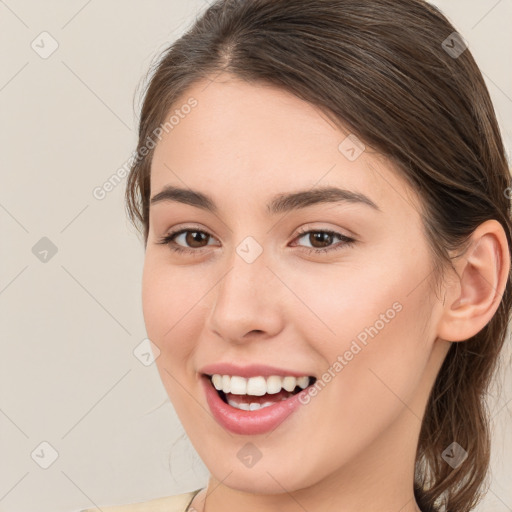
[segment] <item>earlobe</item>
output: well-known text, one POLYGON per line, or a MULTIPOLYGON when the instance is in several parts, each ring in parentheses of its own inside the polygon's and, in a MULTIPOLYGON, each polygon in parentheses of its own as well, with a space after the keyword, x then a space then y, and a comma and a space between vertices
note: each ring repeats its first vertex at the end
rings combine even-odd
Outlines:
POLYGON ((510 257, 507 239, 501 224, 495 220, 488 220, 480 225, 474 232, 467 249, 464 254, 458 257, 454 264, 457 271, 458 279, 450 284, 446 292, 446 298, 443 308, 443 312, 438 325, 438 336, 447 341, 463 341, 469 339, 485 327, 497 310, 507 283, 510 267, 510 257))

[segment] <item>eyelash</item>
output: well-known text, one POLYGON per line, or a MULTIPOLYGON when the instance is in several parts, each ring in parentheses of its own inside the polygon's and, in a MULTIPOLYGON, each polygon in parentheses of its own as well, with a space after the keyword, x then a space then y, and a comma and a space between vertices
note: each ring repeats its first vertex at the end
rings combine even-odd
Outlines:
MULTIPOLYGON (((302 249, 309 253, 313 253, 316 254, 340 250, 347 246, 352 246, 356 241, 356 240, 334 231, 328 230, 322 230, 300 230, 296 238, 301 238, 305 235, 312 233, 325 233, 332 236, 339 237, 343 243, 333 247, 323 248, 313 248, 303 247, 302 249)), ((168 245, 171 250, 177 253, 186 253, 195 255, 206 247, 197 249, 188 249, 178 245, 174 242, 174 238, 184 233, 191 232, 196 232, 211 236, 205 231, 193 228, 186 228, 169 233, 160 239, 156 244, 168 245)))

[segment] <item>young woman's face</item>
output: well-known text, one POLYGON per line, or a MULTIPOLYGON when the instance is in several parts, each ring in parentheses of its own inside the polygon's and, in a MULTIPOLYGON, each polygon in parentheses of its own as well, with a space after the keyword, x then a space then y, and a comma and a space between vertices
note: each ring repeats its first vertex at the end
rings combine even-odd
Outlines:
POLYGON ((225 485, 249 492, 280 493, 304 488, 345 474, 358 479, 405 469, 412 472, 418 433, 428 394, 449 344, 436 339, 436 322, 440 315, 440 303, 428 286, 432 278, 432 261, 421 225, 417 198, 386 161, 367 147, 364 151, 311 105, 279 89, 222 77, 194 85, 173 108, 174 126, 158 143, 152 161, 150 223, 143 278, 143 309, 148 335, 161 352, 156 361, 164 385, 194 446, 213 476, 225 485), (214 374, 225 390, 232 405, 225 403, 207 376, 214 374), (315 377, 317 383, 290 397, 286 387, 309 385, 308 377, 315 377), (184 230, 166 244, 160 243, 167 235, 184 230))

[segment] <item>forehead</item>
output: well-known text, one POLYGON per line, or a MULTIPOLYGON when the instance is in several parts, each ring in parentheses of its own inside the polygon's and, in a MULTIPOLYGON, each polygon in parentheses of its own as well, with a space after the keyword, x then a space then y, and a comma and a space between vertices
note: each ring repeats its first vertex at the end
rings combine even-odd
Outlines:
POLYGON ((368 147, 355 159, 347 158, 346 148, 352 146, 359 151, 349 130, 338 127, 317 107, 278 87, 260 83, 250 83, 225 73, 194 84, 174 104, 166 119, 173 115, 172 128, 165 132, 155 148, 151 171, 151 196, 168 184, 207 191, 211 196, 226 199, 226 192, 236 190, 236 194, 245 198, 267 198, 275 193, 324 186, 336 186, 367 193, 378 204, 396 201, 398 196, 410 203, 411 191, 386 160, 368 147))

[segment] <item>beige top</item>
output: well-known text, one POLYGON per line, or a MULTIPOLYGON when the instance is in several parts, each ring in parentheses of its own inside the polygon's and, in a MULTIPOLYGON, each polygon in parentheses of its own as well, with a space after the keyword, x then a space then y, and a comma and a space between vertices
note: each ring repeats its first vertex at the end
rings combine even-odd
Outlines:
MULTIPOLYGON (((123 505, 101 507, 102 512, 187 512, 188 508, 196 494, 203 490, 201 489, 190 492, 172 496, 155 499, 143 502, 123 505)), ((91 508, 80 511, 81 512, 98 512, 99 508, 91 508)))

